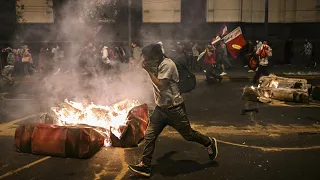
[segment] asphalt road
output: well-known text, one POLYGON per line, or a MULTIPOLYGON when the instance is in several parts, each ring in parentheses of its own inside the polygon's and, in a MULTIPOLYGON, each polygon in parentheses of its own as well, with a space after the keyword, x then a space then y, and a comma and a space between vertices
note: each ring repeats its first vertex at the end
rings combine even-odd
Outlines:
MULTIPOLYGON (((320 163, 320 111, 318 102, 307 106, 287 104, 281 104, 269 105, 244 102, 241 100, 242 88, 247 84, 243 82, 226 82, 219 85, 207 85, 201 81, 195 91, 185 96, 187 110, 192 124, 195 129, 201 132, 217 138, 219 142, 219 155, 215 162, 209 161, 204 147, 194 143, 185 141, 170 127, 166 128, 158 140, 153 163, 153 173, 151 179, 250 179, 254 180, 263 179, 305 179, 312 180, 320 179, 320 175, 318 171, 320 163), (255 107, 259 109, 259 113, 250 113, 241 116, 241 110, 246 107, 255 107)), ((128 171, 127 164, 138 163, 142 150, 142 145, 136 148, 123 149, 121 148, 105 147, 90 159, 76 159, 41 156, 16 152, 13 146, 13 139, 15 128, 19 123, 32 122, 37 122, 36 114, 46 110, 50 105, 46 99, 38 98, 33 84, 23 90, 17 87, 2 89, 3 98, 0 102, 0 108, 2 112, 0 120, 0 179, 27 180, 63 180, 68 179, 72 180, 111 179, 145 179, 128 171)))

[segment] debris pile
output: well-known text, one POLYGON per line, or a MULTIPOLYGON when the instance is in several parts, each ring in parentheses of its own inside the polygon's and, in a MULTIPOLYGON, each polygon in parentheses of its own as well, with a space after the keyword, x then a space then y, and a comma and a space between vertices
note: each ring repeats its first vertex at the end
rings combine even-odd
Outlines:
POLYGON ((125 100, 110 106, 100 106, 92 104, 78 103, 66 100, 65 103, 60 104, 59 107, 52 107, 50 112, 43 114, 40 118, 41 124, 29 124, 21 125, 16 129, 14 146, 20 152, 66 157, 87 158, 95 154, 103 145, 107 146, 122 147, 135 147, 144 137, 147 126, 149 121, 148 108, 146 104, 140 105, 139 101, 125 100))
POLYGON ((272 100, 276 100, 288 102, 305 103, 309 103, 309 89, 311 88, 311 84, 307 84, 307 80, 303 79, 286 78, 280 77, 273 75, 264 76, 259 79, 259 83, 257 87, 251 86, 246 86, 243 91, 242 99, 248 101, 253 101, 267 103, 272 102, 272 100))

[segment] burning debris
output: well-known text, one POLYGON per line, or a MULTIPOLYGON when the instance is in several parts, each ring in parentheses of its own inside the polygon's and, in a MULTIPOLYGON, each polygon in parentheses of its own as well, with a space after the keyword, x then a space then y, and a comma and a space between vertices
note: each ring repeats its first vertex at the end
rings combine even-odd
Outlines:
POLYGON ((37 154, 84 158, 94 155, 103 145, 107 146, 124 147, 132 147, 137 146, 139 142, 143 139, 149 121, 148 112, 148 108, 146 104, 141 105, 138 101, 128 100, 122 101, 111 106, 101 106, 90 103, 81 103, 65 100, 65 103, 60 104, 59 107, 52 107, 51 111, 41 116, 41 120, 43 124, 33 125, 21 125, 16 129, 15 138, 15 147, 20 152, 27 152, 37 154))
POLYGON ((86 127, 59 126, 56 125, 42 124, 35 125, 21 125, 16 129, 15 136, 15 140, 14 144, 18 152, 22 152, 43 155, 48 155, 64 157, 86 158, 90 157, 100 150, 104 143, 104 136, 98 132, 94 129, 86 127))
POLYGON ((311 85, 307 84, 307 80, 303 79, 298 79, 278 77, 274 75, 270 75, 268 76, 264 76, 260 78, 258 87, 251 86, 251 87, 245 86, 242 97, 243 100, 252 101, 258 101, 266 103, 272 102, 272 100, 276 100, 288 102, 309 103, 309 96, 308 91, 311 87, 311 85))

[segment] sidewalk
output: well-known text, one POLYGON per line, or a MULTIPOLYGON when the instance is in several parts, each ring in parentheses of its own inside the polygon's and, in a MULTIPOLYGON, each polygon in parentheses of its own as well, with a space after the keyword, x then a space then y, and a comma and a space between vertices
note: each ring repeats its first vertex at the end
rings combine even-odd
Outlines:
MULTIPOLYGON (((269 68, 269 72, 278 76, 292 78, 297 78, 311 80, 320 80, 320 69, 319 67, 315 68, 299 68, 284 66, 275 66, 269 68)), ((252 81, 255 74, 256 73, 250 73, 248 72, 248 68, 240 67, 235 67, 230 69, 226 69, 227 75, 223 77, 223 81, 252 81)), ((206 78, 204 73, 200 72, 196 72, 195 74, 197 79, 197 81, 204 81, 206 78)))

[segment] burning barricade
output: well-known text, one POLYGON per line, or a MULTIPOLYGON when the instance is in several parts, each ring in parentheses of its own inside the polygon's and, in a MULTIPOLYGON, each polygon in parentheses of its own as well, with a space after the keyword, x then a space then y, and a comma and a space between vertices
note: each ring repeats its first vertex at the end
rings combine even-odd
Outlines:
POLYGON ((123 101, 110 106, 101 106, 93 104, 79 103, 67 100, 58 107, 52 107, 51 111, 41 116, 41 120, 42 124, 34 124, 21 125, 16 129, 14 145, 19 152, 24 152, 45 155, 49 155, 65 157, 69 157, 86 158, 90 157, 100 150, 103 145, 107 146, 124 147, 132 147, 137 146, 139 142, 143 139, 149 121, 148 108, 146 104, 141 105, 138 101, 128 100, 123 101))
POLYGON ((248 101, 264 102, 265 103, 272 102, 272 100, 276 100, 288 102, 309 103, 309 95, 308 91, 311 87, 311 85, 307 84, 307 80, 303 79, 284 78, 273 75, 265 76, 260 78, 258 87, 250 86, 252 87, 246 86, 243 92, 242 99, 248 101))

